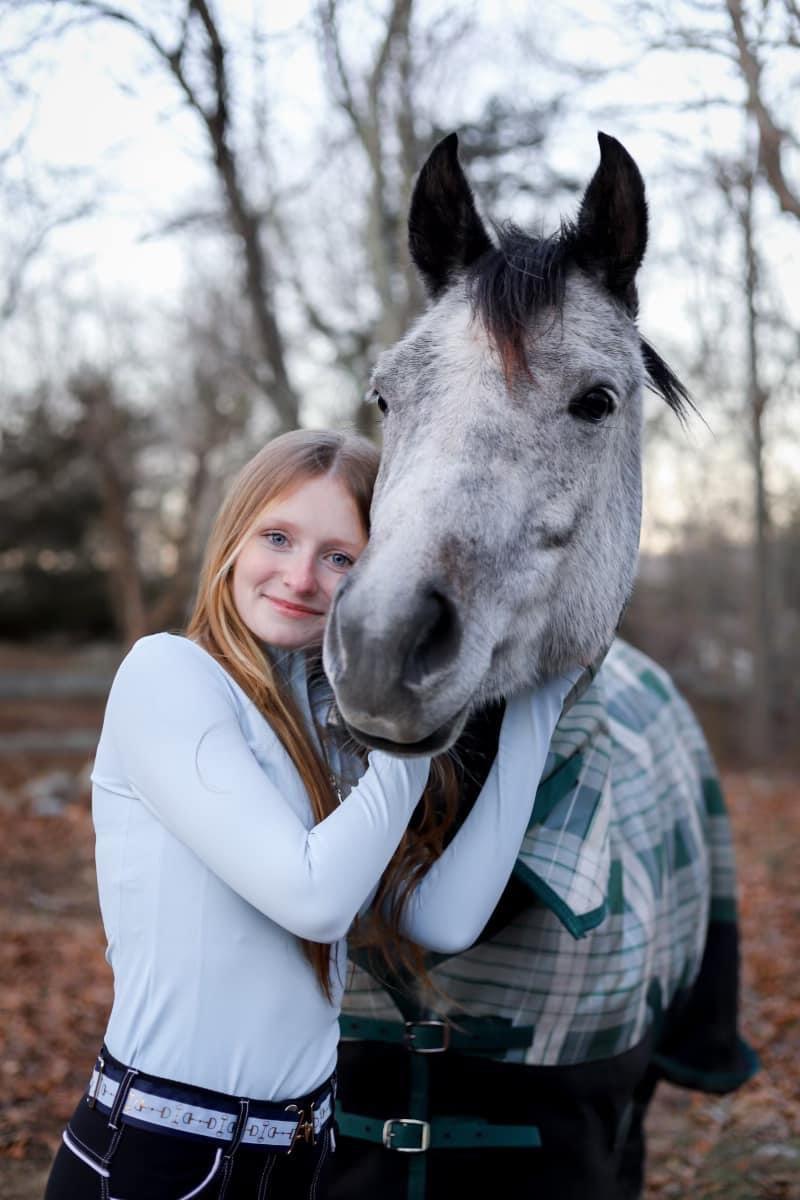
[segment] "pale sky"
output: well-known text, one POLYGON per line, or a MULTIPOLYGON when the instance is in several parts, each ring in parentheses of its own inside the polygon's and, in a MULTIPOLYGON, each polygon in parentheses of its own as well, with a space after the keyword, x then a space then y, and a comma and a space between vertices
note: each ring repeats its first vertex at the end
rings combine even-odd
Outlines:
MULTIPOLYGON (((157 228, 159 216, 166 216, 209 188, 204 145, 194 120, 183 111, 175 89, 160 70, 151 70, 146 85, 131 95, 126 74, 133 63, 148 61, 131 32, 105 24, 61 40, 44 76, 39 79, 37 112, 30 130, 28 158, 31 162, 97 173, 112 195, 107 218, 72 227, 61 240, 72 256, 89 255, 106 289, 132 287, 159 296, 180 283, 180 253, 161 240, 156 248, 141 241, 142 234, 157 228)), ((676 74, 674 57, 655 58, 585 90, 549 152, 554 165, 591 174, 597 159, 595 132, 600 122, 627 144, 643 171, 654 199, 653 245, 669 244, 669 197, 660 195, 665 144, 687 139, 685 159, 690 160, 701 140, 716 146, 735 145, 741 132, 738 115, 721 107, 701 115, 676 116, 674 106, 703 92, 735 94, 726 71, 715 60, 686 58, 683 70, 676 74)), ((564 61, 625 62, 634 55, 633 39, 597 16, 607 7, 592 0, 564 5, 553 0, 498 0, 478 7, 484 29, 481 62, 472 64, 469 93, 457 97, 465 118, 481 107, 486 95, 499 88, 510 93, 523 86, 547 96, 553 74, 542 73, 541 85, 526 75, 524 59, 514 62, 504 52, 509 20, 530 21, 531 32, 564 61)), ((266 31, 281 37, 269 60, 271 119, 303 172, 303 151, 315 135, 325 102, 314 45, 300 31, 309 21, 309 3, 298 0, 276 6, 253 0, 227 0, 216 6, 226 19, 249 25, 256 10, 266 31)), ((362 5, 344 5, 346 45, 356 54, 363 32, 362 5)), ((423 13, 443 7, 429 1, 419 6, 423 13)), ((289 157, 280 168, 292 174, 289 157)))
MULTIPOLYGON (((64 290, 79 305, 152 310, 155 320, 137 334, 144 351, 163 335, 159 315, 165 305, 179 306, 188 281, 185 239, 152 236, 174 213, 215 202, 201 134, 162 72, 155 68, 133 95, 128 86, 132 64, 148 61, 130 32, 105 26, 63 39, 36 81, 36 115, 19 106, 10 110, 4 145, 23 121, 30 121, 26 162, 36 179, 50 166, 73 172, 61 198, 83 195, 98 179, 106 197, 102 215, 53 233, 36 271, 45 280, 58 258, 64 290)), ((442 110, 467 120, 493 90, 547 96, 558 75, 519 54, 519 38, 527 32, 561 61, 630 65, 604 83, 575 86, 575 102, 550 149, 550 162, 588 179, 597 163, 596 129, 602 128, 623 140, 638 162, 648 185, 651 216, 650 270, 643 271, 641 325, 665 353, 693 339, 692 280, 679 270, 658 266, 682 241, 684 226, 681 189, 676 196, 675 161, 689 168, 708 150, 738 149, 743 129, 737 112, 725 107, 678 113, 680 103, 717 95, 737 97, 740 87, 721 60, 685 55, 678 70, 675 56, 653 56, 636 66, 635 38, 629 26, 613 18, 613 6, 593 0, 564 4, 551 0, 497 0, 473 7, 481 19, 480 51, 469 62, 469 90, 461 88, 459 62, 441 96, 442 110)), ((326 107, 318 59, 308 32, 310 4, 296 1, 277 6, 252 0, 227 0, 215 6, 226 22, 257 23, 276 38, 268 52, 271 133, 286 180, 301 179, 326 107)), ((686 513, 686 460, 697 444, 714 459, 713 436, 697 423, 688 435, 690 453, 664 446, 647 479, 659 520, 646 522, 646 541, 659 542, 655 525, 686 513)), ((767 247, 778 289, 790 313, 800 310, 800 235, 785 221, 774 220, 775 244, 767 247)), ((356 57, 369 38, 366 4, 342 5, 346 51, 356 57)), ((0 367, 20 379, 26 374, 26 343, 12 324, 0 350, 0 367)), ((99 351, 107 331, 88 318, 80 335, 99 351)), ((734 270, 727 247, 720 246, 720 270, 734 270)), ((0 26, 0 47, 15 33, 7 18, 0 26)), ((421 13, 439 12, 442 4, 422 0, 421 13)), ((235 75, 242 87, 249 81, 246 68, 235 75)), ((547 220, 554 225, 560 214, 550 211, 547 220)), ((723 457, 715 469, 730 470, 723 457)), ((787 125, 798 114, 783 113, 787 125)))

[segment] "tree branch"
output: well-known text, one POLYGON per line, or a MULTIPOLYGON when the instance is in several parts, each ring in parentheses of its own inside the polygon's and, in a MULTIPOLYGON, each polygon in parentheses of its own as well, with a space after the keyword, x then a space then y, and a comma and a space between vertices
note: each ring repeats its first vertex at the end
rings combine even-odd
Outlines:
POLYGON ((5 290, 5 297, 0 305, 0 322, 7 321, 14 313, 23 287, 25 274, 49 235, 56 229, 85 218, 93 211, 93 204, 86 202, 69 212, 50 219, 37 230, 19 252, 15 262, 9 270, 5 290))
POLYGON ((317 9, 325 54, 328 63, 330 80, 337 93, 336 99, 339 106, 347 116, 360 141, 364 142, 364 122, 353 93, 339 38, 337 15, 337 0, 325 0, 317 9))
POLYGON ((225 197, 228 220, 244 251, 245 287, 261 349, 271 374, 268 396, 285 428, 292 428, 298 421, 298 399, 289 379, 283 338, 274 312, 270 290, 271 265, 261 238, 261 221, 248 204, 235 156, 230 144, 229 87, 224 43, 207 0, 187 0, 179 39, 173 49, 169 49, 149 26, 119 7, 104 0, 53 0, 66 7, 89 14, 94 18, 116 22, 132 30, 168 68, 190 107, 201 120, 208 138, 215 170, 225 197), (193 19, 200 23, 204 40, 204 56, 210 70, 214 104, 208 109, 193 88, 186 74, 184 61, 188 44, 188 31, 193 19))
POLYGON ((761 65, 747 37, 741 0, 725 0, 734 35, 740 68, 747 88, 747 108, 756 121, 759 135, 759 164, 783 211, 791 214, 800 219, 800 193, 790 185, 784 173, 783 150, 787 135, 774 121, 761 93, 761 65))

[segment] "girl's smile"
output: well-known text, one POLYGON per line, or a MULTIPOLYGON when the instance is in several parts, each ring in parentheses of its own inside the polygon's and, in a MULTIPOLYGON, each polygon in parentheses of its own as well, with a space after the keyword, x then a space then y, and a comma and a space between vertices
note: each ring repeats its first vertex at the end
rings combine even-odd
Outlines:
POLYGON ((273 596, 265 595, 264 598, 268 600, 280 611, 291 617, 303 617, 311 615, 325 615, 324 610, 317 610, 285 601, 273 596))

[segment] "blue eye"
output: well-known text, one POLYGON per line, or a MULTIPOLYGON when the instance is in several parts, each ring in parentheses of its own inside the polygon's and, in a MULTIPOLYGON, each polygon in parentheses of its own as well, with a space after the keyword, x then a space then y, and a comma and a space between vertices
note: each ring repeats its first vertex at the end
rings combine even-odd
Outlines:
POLYGON ((269 544, 277 548, 283 548, 288 542, 286 535, 278 531, 266 531, 263 536, 266 538, 269 544))
POLYGON ((334 552, 328 556, 332 566, 338 570, 345 570, 353 565, 353 560, 346 554, 339 552, 334 552))

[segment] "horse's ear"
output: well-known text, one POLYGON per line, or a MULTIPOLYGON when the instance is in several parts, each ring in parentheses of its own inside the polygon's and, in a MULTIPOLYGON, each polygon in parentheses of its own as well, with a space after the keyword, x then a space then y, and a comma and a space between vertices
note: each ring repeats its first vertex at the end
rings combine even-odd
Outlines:
POLYGON ((409 215, 409 246, 412 259, 420 273, 430 295, 435 297, 446 287, 453 273, 467 266, 493 246, 476 210, 472 193, 459 162, 457 152, 458 140, 454 132, 437 144, 422 168, 413 192, 409 215))
POLYGON ((634 279, 644 257, 647 240, 647 209, 643 179, 633 159, 618 140, 601 132, 598 136, 601 161, 583 197, 577 220, 575 256, 579 264, 596 276, 635 313, 637 303, 634 279))

